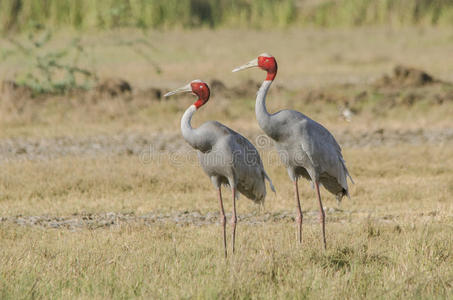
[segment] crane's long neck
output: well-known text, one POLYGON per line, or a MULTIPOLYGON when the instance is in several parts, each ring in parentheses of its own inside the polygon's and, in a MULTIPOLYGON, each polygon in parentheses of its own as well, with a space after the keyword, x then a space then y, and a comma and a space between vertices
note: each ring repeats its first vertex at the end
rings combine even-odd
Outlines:
POLYGON ((191 124, 191 120, 193 115, 197 109, 196 105, 191 105, 184 113, 181 119, 181 131, 184 138, 193 148, 198 148, 198 145, 200 138, 197 134, 195 129, 192 128, 191 124))
POLYGON ((272 137, 271 114, 267 111, 266 104, 266 97, 269 89, 273 81, 271 80, 265 80, 262 84, 260 88, 257 93, 255 109, 256 115, 259 125, 264 132, 268 135, 272 137))

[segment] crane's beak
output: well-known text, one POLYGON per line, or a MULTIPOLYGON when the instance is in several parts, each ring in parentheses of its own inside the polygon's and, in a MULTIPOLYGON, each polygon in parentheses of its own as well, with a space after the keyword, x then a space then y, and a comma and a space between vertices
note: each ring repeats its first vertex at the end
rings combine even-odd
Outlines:
POLYGON ((257 58, 253 60, 242 66, 236 68, 232 70, 232 72, 236 72, 250 68, 255 67, 259 66, 258 65, 258 60, 257 58))
POLYGON ((173 91, 169 92, 164 95, 164 97, 167 97, 176 94, 186 92, 192 92, 192 88, 190 83, 173 91))

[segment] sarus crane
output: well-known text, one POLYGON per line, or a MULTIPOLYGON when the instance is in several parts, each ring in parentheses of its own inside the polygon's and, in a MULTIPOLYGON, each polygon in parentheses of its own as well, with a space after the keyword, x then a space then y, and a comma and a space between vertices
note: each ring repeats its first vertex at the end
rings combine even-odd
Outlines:
POLYGON ((188 84, 164 95, 166 97, 177 93, 190 92, 199 98, 186 110, 181 119, 181 129, 183 137, 192 148, 196 149, 201 167, 211 180, 218 193, 223 231, 224 253, 227 258, 226 233, 226 221, 221 190, 221 185, 227 185, 231 188, 233 197, 232 228, 232 249, 234 254, 237 218, 236 209, 236 202, 239 192, 256 203, 260 204, 264 202, 266 191, 265 179, 269 182, 271 190, 276 192, 271 180, 265 171, 258 151, 249 140, 226 126, 216 121, 209 121, 196 128, 192 128, 191 121, 193 114, 208 101, 210 96, 210 90, 207 84, 199 80, 194 80, 188 84))
POLYGON ((349 197, 347 177, 353 182, 346 167, 339 145, 333 136, 325 127, 301 113, 293 110, 282 110, 272 114, 266 109, 266 95, 277 73, 277 63, 275 58, 271 55, 264 53, 246 64, 232 70, 235 72, 257 66, 268 73, 257 93, 255 108, 256 117, 260 127, 274 142, 291 180, 293 180, 298 214, 297 219, 298 225, 298 241, 302 243, 302 223, 303 217, 299 198, 298 183, 298 178, 303 177, 310 181, 315 186, 320 209, 320 220, 322 228, 322 237, 325 250, 326 248, 325 225, 325 216, 319 188, 321 183, 328 191, 336 196, 338 203, 345 195, 349 197))

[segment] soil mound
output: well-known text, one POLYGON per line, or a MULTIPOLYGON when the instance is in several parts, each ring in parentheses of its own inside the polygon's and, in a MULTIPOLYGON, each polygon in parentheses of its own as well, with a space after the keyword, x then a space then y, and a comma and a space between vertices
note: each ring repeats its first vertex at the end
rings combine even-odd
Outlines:
POLYGON ((150 100, 157 101, 161 101, 163 98, 162 90, 158 88, 151 87, 143 90, 139 90, 139 91, 135 93, 134 97, 140 99, 150 100))
POLYGON ((217 79, 214 79, 210 82, 209 86, 212 91, 215 91, 216 95, 218 93, 225 93, 226 90, 227 92, 227 88, 223 82, 217 79))
POLYGON ((232 87, 228 87, 221 81, 217 79, 213 79, 209 84, 211 90, 213 95, 219 96, 223 96, 227 98, 240 97, 244 97, 255 96, 260 86, 260 84, 250 79, 236 86, 232 87))
POLYGON ((397 65, 393 71, 393 76, 385 75, 380 79, 376 83, 377 86, 382 86, 405 87, 418 87, 434 83, 441 82, 433 77, 433 76, 422 70, 414 68, 401 65, 397 65))
POLYGON ((107 78, 102 81, 97 85, 96 90, 99 94, 103 95, 107 95, 111 97, 116 97, 122 95, 126 93, 130 93, 132 92, 132 88, 130 84, 126 81, 122 79, 118 78, 107 78))
POLYGON ((234 91, 237 96, 247 97, 251 96, 255 96, 257 92, 260 87, 260 83, 250 79, 246 80, 248 81, 245 81, 241 84, 235 87, 234 91))

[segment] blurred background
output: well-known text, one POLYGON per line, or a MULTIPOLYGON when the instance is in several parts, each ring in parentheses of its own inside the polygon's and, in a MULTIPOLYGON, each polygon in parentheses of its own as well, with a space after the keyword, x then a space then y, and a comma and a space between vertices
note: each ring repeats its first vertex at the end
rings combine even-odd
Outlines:
POLYGON ((216 28, 252 28, 256 29, 283 28, 290 26, 309 26, 324 27, 380 25, 406 26, 417 25, 453 25, 453 3, 449 0, 398 0, 394 1, 386 0, 377 1, 367 0, 363 1, 353 0, 284 0, 280 1, 264 0, 174 0, 162 1, 138 0, 68 1, 49 0, 43 1, 6 0, 1 2, 1 24, 3 30, 24 30, 32 28, 37 25, 53 27, 70 27, 78 29, 107 29, 128 27, 144 29, 159 28, 197 28, 201 27, 216 28))

